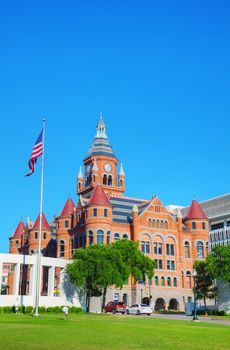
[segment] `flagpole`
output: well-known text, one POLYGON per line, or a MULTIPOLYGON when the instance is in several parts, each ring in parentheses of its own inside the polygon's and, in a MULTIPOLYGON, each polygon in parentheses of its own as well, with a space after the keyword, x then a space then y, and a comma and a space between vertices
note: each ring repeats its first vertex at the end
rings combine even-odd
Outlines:
POLYGON ((38 308, 39 308, 40 289, 41 279, 41 252, 42 232, 42 224, 43 204, 43 193, 44 173, 44 158, 45 146, 44 142, 45 138, 45 119, 43 119, 43 124, 42 141, 42 145, 43 149, 42 154, 41 177, 40 198, 40 216, 39 227, 38 248, 37 256, 36 269, 36 284, 35 305, 35 309, 34 316, 39 316, 38 308))

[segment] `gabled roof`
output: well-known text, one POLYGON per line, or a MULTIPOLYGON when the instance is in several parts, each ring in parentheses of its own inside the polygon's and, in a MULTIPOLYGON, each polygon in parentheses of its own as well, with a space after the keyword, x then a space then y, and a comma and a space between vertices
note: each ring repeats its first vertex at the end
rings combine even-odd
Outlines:
POLYGON ((103 188, 101 185, 97 185, 97 186, 94 191, 89 201, 88 205, 98 205, 96 204, 103 205, 111 205, 110 201, 103 188))
POLYGON ((20 221, 14 233, 11 238, 15 238, 14 239, 20 238, 23 233, 23 232, 25 228, 25 226, 23 222, 21 221, 20 221))
POLYGON ((74 209, 74 205, 73 200, 69 197, 66 202, 59 216, 68 216, 72 214, 74 209))
POLYGON ((207 219, 207 218, 204 212, 198 202, 195 199, 193 200, 187 215, 186 219, 207 219))
MULTIPOLYGON (((43 212, 42 215, 42 229, 50 229, 50 225, 48 223, 44 214, 43 212)), ((33 229, 39 229, 40 219, 40 213, 37 217, 37 218, 33 226, 33 229)))

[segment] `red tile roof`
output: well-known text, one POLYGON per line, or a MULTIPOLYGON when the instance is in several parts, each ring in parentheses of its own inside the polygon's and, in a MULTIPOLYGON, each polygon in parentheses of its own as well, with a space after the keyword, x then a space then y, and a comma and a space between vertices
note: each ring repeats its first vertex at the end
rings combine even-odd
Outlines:
MULTIPOLYGON (((44 213, 42 213, 42 229, 50 229, 50 226, 47 221, 44 215, 44 213)), ((33 229, 39 229, 40 219, 40 214, 39 214, 33 226, 33 229)))
POLYGON ((74 204, 71 198, 69 197, 66 202, 59 216, 68 216, 72 214, 73 213, 74 205, 74 204))
POLYGON ((23 222, 21 221, 20 221, 13 235, 12 234, 12 238, 20 238, 23 233, 23 232, 25 228, 25 226, 23 222))
POLYGON ((197 201, 198 200, 193 200, 187 215, 187 219, 207 219, 207 218, 204 212, 197 201))
POLYGON ((98 184, 94 191, 89 201, 88 205, 93 205, 97 204, 102 205, 111 205, 109 199, 104 190, 102 186, 98 184))

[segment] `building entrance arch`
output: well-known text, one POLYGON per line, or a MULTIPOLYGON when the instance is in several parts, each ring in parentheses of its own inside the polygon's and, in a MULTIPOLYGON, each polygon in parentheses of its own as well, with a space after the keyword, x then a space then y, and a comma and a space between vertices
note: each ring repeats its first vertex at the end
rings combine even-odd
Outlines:
POLYGON ((169 308, 168 306, 169 310, 179 310, 179 301, 178 303, 177 299, 173 298, 171 300, 170 298, 169 304, 169 308))
POLYGON ((145 304, 150 305, 150 298, 149 297, 145 297, 142 299, 142 303, 145 304))
POLYGON ((164 299, 162 298, 158 298, 157 300, 156 298, 155 307, 155 311, 160 311, 165 310, 166 304, 164 299))

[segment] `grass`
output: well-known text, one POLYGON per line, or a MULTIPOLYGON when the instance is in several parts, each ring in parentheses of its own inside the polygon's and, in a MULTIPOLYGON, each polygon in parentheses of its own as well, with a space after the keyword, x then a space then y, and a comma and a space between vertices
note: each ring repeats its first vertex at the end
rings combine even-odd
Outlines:
POLYGON ((135 317, 123 316, 84 314, 70 314, 68 320, 64 320, 63 316, 59 314, 46 315, 42 315, 38 318, 28 315, 0 314, 0 349, 9 350, 26 349, 35 350, 48 350, 105 349, 155 349, 159 350, 163 349, 172 350, 204 350, 211 349, 230 350, 230 327, 221 325, 203 323, 193 323, 189 321, 177 321, 165 320, 148 317, 135 317))

